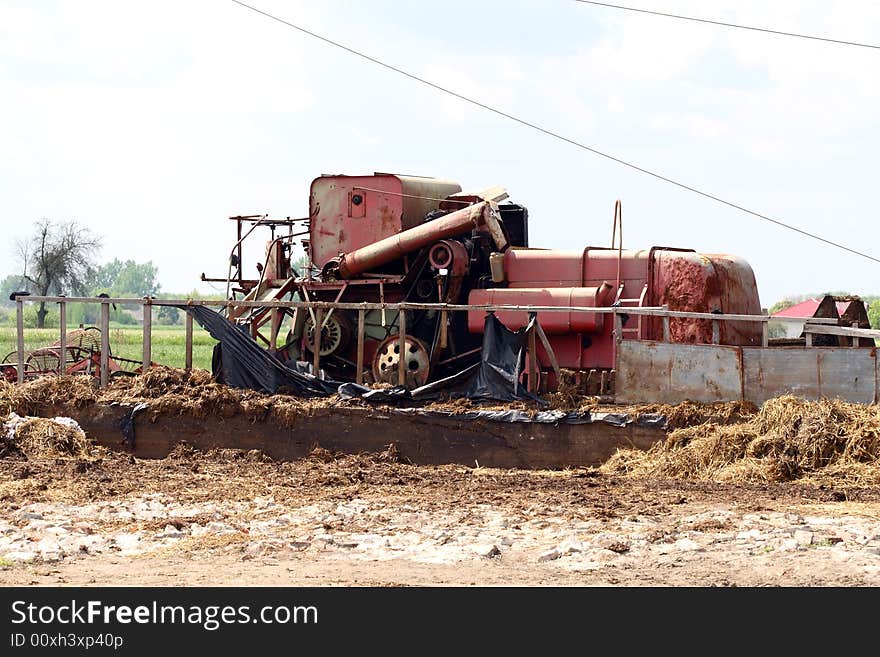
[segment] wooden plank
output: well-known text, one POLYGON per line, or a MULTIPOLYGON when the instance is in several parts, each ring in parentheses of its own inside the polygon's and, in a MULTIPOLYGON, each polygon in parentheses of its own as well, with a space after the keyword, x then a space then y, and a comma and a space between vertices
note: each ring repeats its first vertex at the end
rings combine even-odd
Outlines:
POLYGON ((810 326, 808 325, 803 328, 805 333, 832 335, 857 338, 860 337, 867 338, 880 339, 880 330, 833 326, 810 326))
POLYGON ((535 330, 533 329, 528 332, 528 389, 530 392, 537 393, 539 384, 539 368, 537 354, 535 330))
POLYGON ((535 326, 535 330, 544 348, 555 374, 557 390, 562 378, 561 371, 549 340, 540 324, 536 321, 535 326))
POLYGON ((444 310, 440 312, 440 328, 439 343, 438 345, 440 349, 446 349, 448 345, 448 312, 444 310))
POLYGON ((18 383, 23 383, 24 379, 25 359, 24 347, 25 349, 24 337, 23 303, 20 299, 16 299, 16 318, 17 340, 17 379, 18 383))
MULTIPOLYGON (((552 469, 601 465, 620 448, 647 449, 667 436, 663 429, 640 426, 634 423, 621 427, 601 422, 580 425, 494 422, 490 420, 451 416, 428 417, 368 408, 334 408, 314 410, 295 419, 292 425, 281 425, 265 418, 245 415, 196 417, 148 410, 136 417, 134 455, 143 458, 164 458, 181 439, 198 449, 229 448, 246 450, 257 449, 279 462, 306 457, 316 446, 345 453, 383 452, 391 442, 405 459, 415 464, 457 464, 472 466, 477 462, 483 467, 552 469)), ((39 415, 49 417, 61 415, 74 418, 93 440, 114 450, 128 451, 121 443, 120 423, 129 408, 97 404, 81 407, 71 405, 41 406, 39 415)))
POLYGON ((764 322, 762 326, 762 347, 769 347, 769 322, 764 322))
POLYGON ((712 320, 712 344, 717 346, 720 342, 720 322, 717 320, 712 320))
POLYGON ((59 327, 60 331, 59 348, 61 356, 61 362, 59 370, 59 374, 65 374, 67 367, 67 331, 66 302, 59 302, 59 327))
POLYGON ((100 329, 101 339, 100 364, 100 386, 105 388, 109 381, 109 354, 110 350, 109 327, 109 318, 110 302, 105 300, 101 304, 100 329))
POLYGON ((398 320, 399 354, 398 365, 398 385, 406 385, 407 362, 406 355, 406 314, 403 310, 399 313, 398 320))
POLYGON ((742 398, 742 369, 739 347, 684 344, 625 340, 617 345, 615 392, 615 401, 619 403, 679 403, 687 400, 701 402, 736 401, 742 398))
POLYGON ((365 310, 362 308, 358 310, 357 339, 356 382, 359 386, 363 384, 364 356, 365 328, 365 310))
POLYGON ((320 371, 320 358, 321 338, 324 309, 318 308, 315 313, 312 350, 313 348, 313 371, 315 376, 318 376, 320 371))
POLYGON ((876 396, 876 352, 872 349, 854 349, 847 347, 805 347, 749 348, 743 347, 743 368, 744 394, 747 400, 757 404, 783 394, 791 394, 808 399, 815 400, 825 397, 836 398, 859 403, 872 403, 876 396))
POLYGON ((277 338, 280 327, 282 316, 278 308, 272 308, 269 313, 270 317, 270 332, 269 347, 270 351, 277 351, 277 338))
POLYGON ((662 318, 663 336, 663 341, 667 343, 671 341, 670 319, 667 315, 662 318))
POLYGON ((193 356, 193 317, 189 312, 185 312, 185 370, 192 370, 193 356))
POLYGON ((142 306, 143 314, 143 328, 142 351, 142 371, 147 372, 150 368, 152 360, 151 341, 152 313, 152 304, 146 303, 142 306))

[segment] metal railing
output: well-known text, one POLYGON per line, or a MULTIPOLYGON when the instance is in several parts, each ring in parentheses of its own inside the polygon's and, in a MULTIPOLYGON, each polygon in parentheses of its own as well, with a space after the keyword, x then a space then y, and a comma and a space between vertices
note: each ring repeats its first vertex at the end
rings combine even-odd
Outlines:
MULTIPOLYGON (((106 386, 109 379, 110 329, 109 331, 110 304, 142 305, 143 309, 142 367, 146 371, 150 367, 152 355, 152 307, 157 306, 186 307, 201 306, 219 308, 237 307, 297 310, 302 309, 314 313, 314 326, 323 326, 324 313, 336 310, 358 311, 357 348, 357 382, 362 383, 365 331, 365 314, 370 311, 397 311, 402 354, 405 347, 407 310, 431 310, 441 313, 441 322, 445 322, 445 312, 509 312, 544 313, 563 312, 613 315, 615 342, 622 340, 624 315, 662 318, 663 342, 671 342, 670 319, 708 320, 712 322, 712 344, 720 344, 720 322, 757 322, 762 324, 762 346, 769 346, 769 322, 803 324, 807 347, 812 345, 812 335, 821 334, 852 338, 853 347, 859 347, 859 338, 880 339, 880 330, 839 326, 838 319, 807 317, 775 317, 764 315, 721 314, 670 310, 666 307, 601 307, 492 304, 402 303, 290 301, 242 301, 224 300, 93 297, 41 296, 15 296, 18 357, 18 382, 23 382, 25 373, 24 320, 24 303, 57 303, 59 307, 60 333, 59 351, 65 355, 67 338, 66 315, 67 303, 100 304, 100 386, 106 386)), ((536 338, 540 339, 557 375, 559 371, 550 343, 537 322, 536 329, 529 337, 529 385, 531 390, 536 376, 536 338)), ((185 369, 192 369, 193 319, 191 314, 185 313, 185 369)), ((321 330, 314 330, 313 371, 319 372, 321 330)), ((399 360, 399 383, 405 382, 405 358, 399 360)))

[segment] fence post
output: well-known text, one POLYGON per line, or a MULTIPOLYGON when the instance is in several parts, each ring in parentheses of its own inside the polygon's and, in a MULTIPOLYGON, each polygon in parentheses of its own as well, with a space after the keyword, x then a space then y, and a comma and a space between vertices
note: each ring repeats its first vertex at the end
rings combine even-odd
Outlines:
POLYGON ((762 322, 762 347, 769 347, 769 320, 767 320, 762 322))
POLYGON ((357 341, 356 381, 357 385, 363 385, 364 348, 364 342, 365 338, 364 334, 365 328, 365 311, 362 307, 358 312, 357 341))
POLYGON ((142 353, 142 372, 145 373, 150 369, 151 363, 151 336, 152 314, 152 305, 150 297, 146 297, 142 306, 143 312, 143 330, 142 353))
POLYGON ((664 315, 662 319, 663 329, 663 341, 668 344, 671 340, 670 319, 668 315, 664 315))
MULTIPOLYGON (((855 347, 859 347, 860 343, 860 339, 857 335, 852 338, 852 346, 855 347)), ((860 328, 859 323, 860 322, 853 322, 852 324, 852 328, 856 329, 860 328)))
POLYGON ((24 333, 23 310, 23 301, 20 299, 16 299, 17 352, 18 368, 17 380, 19 384, 24 382, 24 369, 25 365, 24 356, 24 333))
POLYGON ((405 310, 399 306, 398 323, 399 343, 398 366, 398 384, 402 386, 406 384, 406 373, 407 369, 406 354, 406 321, 405 310))
POLYGON ((322 329, 324 310, 318 307, 315 311, 314 327, 313 332, 313 342, 312 346, 313 352, 313 373, 316 377, 319 375, 320 367, 320 354, 322 329))
POLYGON ((59 374, 63 375, 66 374, 67 360, 67 342, 66 319, 66 302, 62 301, 59 304, 60 347, 60 370, 59 374))
POLYGON ((189 312, 185 312, 185 369, 189 371, 192 369, 193 354, 193 317, 189 312))
POLYGON ((712 320, 712 344, 717 345, 720 343, 720 326, 718 320, 712 320))
POLYGON ((533 393, 537 393, 539 384, 538 377, 539 375, 536 348, 536 337, 534 327, 528 333, 528 356, 529 360, 528 377, 528 390, 533 393))
POLYGON ((109 332, 109 302, 102 300, 101 305, 100 327, 101 337, 100 366, 100 386, 105 387, 109 381, 109 353, 110 349, 109 332))

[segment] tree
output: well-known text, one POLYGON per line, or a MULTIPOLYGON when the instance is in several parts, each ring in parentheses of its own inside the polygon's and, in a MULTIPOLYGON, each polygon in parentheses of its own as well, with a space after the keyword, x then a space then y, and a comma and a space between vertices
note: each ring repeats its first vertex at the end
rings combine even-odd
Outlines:
POLYGON ((92 293, 106 292, 112 296, 134 297, 155 296, 159 293, 160 285, 157 280, 158 270, 151 260, 145 263, 138 263, 132 260, 121 261, 117 258, 112 261, 98 267, 90 278, 88 286, 92 293))
POLYGON ((19 275, 9 275, 0 282, 0 305, 5 306, 13 306, 16 304, 9 298, 12 294, 18 291, 23 291, 27 289, 27 282, 19 275))
MULTIPOLYGON (((57 222, 44 218, 36 222, 33 234, 29 239, 17 242, 18 259, 29 291, 41 296, 84 293, 94 270, 94 259, 101 246, 100 239, 75 221, 57 222)), ((37 314, 37 326, 43 329, 48 311, 41 301, 37 314)))

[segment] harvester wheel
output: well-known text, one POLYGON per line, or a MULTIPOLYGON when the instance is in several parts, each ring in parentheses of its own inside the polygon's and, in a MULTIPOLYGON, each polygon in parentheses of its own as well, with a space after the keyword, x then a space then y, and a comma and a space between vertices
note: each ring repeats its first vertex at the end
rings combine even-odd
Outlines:
MULTIPOLYGON (((406 368, 405 385, 408 389, 418 387, 426 383, 430 372, 430 362, 429 353, 424 342, 408 334, 405 338, 405 351, 404 355, 406 368)), ((372 369, 375 381, 397 385, 399 380, 400 342, 398 335, 392 335, 384 340, 378 347, 374 356, 372 369)))
MULTIPOLYGON (((337 310, 331 314, 329 318, 325 318, 321 332, 320 351, 320 356, 327 356, 342 351, 349 345, 353 331, 352 324, 347 316, 337 310)), ((305 347, 309 352, 313 352, 314 338, 314 319, 310 316, 306 321, 304 327, 305 347)))

